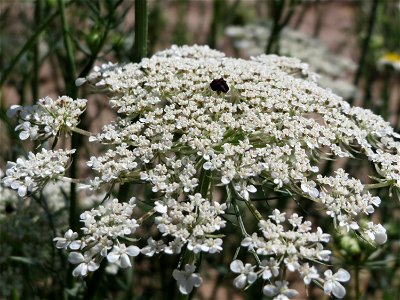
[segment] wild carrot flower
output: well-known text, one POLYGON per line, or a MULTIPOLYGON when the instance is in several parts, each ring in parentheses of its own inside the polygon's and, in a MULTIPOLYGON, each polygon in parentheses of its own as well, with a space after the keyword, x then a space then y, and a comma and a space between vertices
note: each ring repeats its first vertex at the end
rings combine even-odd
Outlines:
MULTIPOLYGON (((286 272, 299 273, 306 285, 314 281, 322 281, 320 273, 333 254, 327 247, 330 235, 296 212, 291 214, 255 202, 260 195, 277 194, 294 197, 299 201, 313 201, 332 221, 334 225, 347 231, 354 230, 378 245, 386 241, 386 231, 381 224, 370 222, 369 218, 381 201, 362 181, 339 169, 328 175, 321 175, 318 166, 323 158, 351 157, 354 152, 375 164, 379 177, 375 177, 378 186, 399 190, 400 137, 382 118, 365 109, 352 107, 340 97, 318 85, 312 72, 299 60, 286 57, 261 55, 247 60, 228 58, 222 53, 204 46, 171 47, 137 63, 123 65, 109 64, 102 65, 86 78, 78 80, 108 91, 111 106, 118 112, 118 117, 89 138, 90 142, 106 145, 105 151, 90 158, 87 164, 93 171, 87 186, 93 190, 109 189, 116 184, 141 183, 150 185, 154 196, 146 201, 150 208, 145 211, 136 206, 134 197, 128 203, 112 199, 81 214, 82 234, 77 238, 73 232, 55 239, 56 245, 70 251, 70 261, 76 265, 73 275, 85 276, 107 261, 115 267, 130 267, 131 257, 140 254, 153 257, 163 253, 183 256, 184 270, 175 269, 173 276, 177 281, 181 293, 187 294, 202 283, 200 275, 195 272, 197 262, 192 258, 202 252, 213 254, 226 251, 222 229, 234 223, 242 236, 241 250, 251 253, 256 260, 252 264, 236 257, 229 267, 237 276, 233 284, 242 289, 258 280, 272 280, 262 289, 265 295, 284 300, 297 294, 285 279, 286 272), (252 214, 258 225, 256 232, 250 232, 242 214, 252 214), (138 229, 144 222, 154 224, 157 236, 147 232, 138 236, 138 229), (216 190, 223 190, 224 197, 217 197, 216 190)), ((64 173, 69 152, 50 152, 45 155, 31 154, 28 159, 10 164, 4 182, 24 195, 43 186, 48 178, 57 178, 64 173), (35 164, 43 169, 31 169, 35 164)), ((327 272, 326 277, 326 292, 341 295, 343 291, 327 272)))

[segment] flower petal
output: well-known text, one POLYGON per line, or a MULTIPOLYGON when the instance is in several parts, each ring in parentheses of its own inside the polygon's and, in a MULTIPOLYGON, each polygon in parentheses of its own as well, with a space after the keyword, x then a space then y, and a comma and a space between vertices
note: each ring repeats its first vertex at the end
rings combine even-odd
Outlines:
POLYGON ((338 298, 342 298, 346 295, 346 291, 344 287, 339 283, 338 282, 334 282, 333 285, 332 292, 334 296, 338 298))
POLYGON ((344 269, 340 268, 336 274, 335 275, 337 281, 346 282, 350 280, 350 276, 351 277, 349 272, 344 269))
POLYGON ((120 257, 120 255, 115 252, 110 252, 107 256, 107 260, 112 263, 115 263, 120 257))
POLYGON ((268 284, 263 287, 263 294, 267 296, 271 297, 277 294, 278 291, 276 286, 268 284))
POLYGON ((241 273, 244 267, 243 262, 239 260, 235 260, 231 262, 230 267, 231 271, 235 272, 236 273, 241 273))
POLYGON ((126 249, 126 253, 130 256, 138 256, 136 255, 140 254, 140 248, 136 246, 130 246, 126 249))
POLYGON ((233 282, 234 286, 238 287, 237 288, 241 289, 245 287, 247 283, 247 277, 243 274, 241 274, 235 278, 233 282))
POLYGON ((84 257, 81 253, 77 252, 71 252, 69 255, 68 260, 70 263, 75 264, 82 263, 84 261, 84 257))

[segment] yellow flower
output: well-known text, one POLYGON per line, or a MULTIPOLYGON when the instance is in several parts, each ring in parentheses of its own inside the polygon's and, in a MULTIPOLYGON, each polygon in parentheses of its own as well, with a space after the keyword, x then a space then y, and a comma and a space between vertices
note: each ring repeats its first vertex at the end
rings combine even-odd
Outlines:
POLYGON ((388 52, 390 53, 386 53, 382 58, 382 60, 395 63, 398 62, 400 62, 400 54, 393 52, 388 52))

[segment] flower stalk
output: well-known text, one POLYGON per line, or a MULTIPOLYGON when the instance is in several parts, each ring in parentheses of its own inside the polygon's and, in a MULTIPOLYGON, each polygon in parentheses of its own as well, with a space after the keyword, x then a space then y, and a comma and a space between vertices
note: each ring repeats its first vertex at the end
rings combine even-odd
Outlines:
POLYGON ((142 58, 147 56, 147 45, 148 27, 147 4, 147 0, 135 0, 135 35, 133 49, 132 62, 140 62, 142 58))

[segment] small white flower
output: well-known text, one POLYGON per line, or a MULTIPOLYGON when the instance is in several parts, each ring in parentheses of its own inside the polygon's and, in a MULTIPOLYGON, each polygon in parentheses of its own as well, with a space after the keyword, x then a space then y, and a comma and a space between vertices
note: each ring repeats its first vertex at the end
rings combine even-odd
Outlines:
POLYGON ((159 253, 165 249, 165 245, 163 241, 161 240, 157 241, 151 237, 147 239, 148 244, 149 245, 141 249, 141 253, 147 256, 152 256, 155 254, 159 253))
POLYGON ((275 285, 269 284, 264 286, 263 291, 264 295, 271 297, 276 296, 278 296, 273 298, 273 299, 277 299, 281 300, 288 299, 294 297, 298 295, 297 291, 293 289, 289 289, 288 286, 289 282, 287 281, 277 281, 276 280, 275 285))
POLYGON ((100 265, 94 261, 90 255, 86 253, 83 256, 81 253, 77 252, 71 252, 69 255, 68 259, 70 263, 74 264, 78 264, 78 266, 72 272, 73 276, 78 277, 83 277, 87 276, 88 272, 93 272, 98 269, 100 265))
POLYGON ((174 279, 176 280, 179 287, 179 291, 183 294, 186 295, 190 294, 193 289, 193 287, 198 287, 202 284, 202 280, 201 276, 197 273, 194 273, 196 266, 193 264, 186 264, 185 266, 185 270, 180 271, 182 270, 175 269, 172 274, 174 279))
POLYGON ((305 285, 309 285, 310 284, 312 280, 320 278, 319 277, 319 275, 317 269, 313 266, 310 267, 308 263, 307 263, 303 265, 302 265, 299 270, 300 273, 303 278, 304 283, 305 285))
POLYGON ((75 239, 78 237, 78 233, 74 232, 70 229, 65 233, 64 238, 57 237, 52 240, 55 242, 56 242, 56 247, 59 249, 67 249, 68 247, 73 250, 78 250, 81 246, 81 241, 75 239))
POLYGON ((270 257, 269 261, 267 260, 263 260, 259 266, 262 271, 262 278, 265 280, 270 279, 273 275, 273 277, 277 277, 279 274, 279 265, 276 260, 272 257, 270 257))
POLYGON ((132 267, 131 262, 129 256, 136 256, 140 253, 140 249, 136 246, 132 246, 126 247, 125 244, 120 244, 119 246, 115 245, 114 246, 113 250, 107 256, 108 261, 112 263, 117 263, 123 268, 132 267))
POLYGON ((255 266, 253 266, 247 262, 245 266, 242 261, 238 260, 235 260, 231 262, 230 267, 230 268, 232 272, 240 274, 240 275, 235 278, 233 283, 236 287, 240 289, 244 288, 247 284, 251 284, 255 282, 257 278, 257 274, 254 271, 255 266))
POLYGON ((206 170, 208 170, 212 169, 213 166, 211 162, 209 161, 208 161, 203 164, 203 168, 206 170))
POLYGON ((317 188, 316 187, 316 183, 313 181, 308 181, 306 182, 302 182, 301 184, 301 188, 302 190, 313 198, 317 198, 319 194, 319 192, 317 188))
POLYGON ((346 292, 345 288, 339 283, 342 282, 346 282, 350 280, 350 276, 349 272, 341 268, 340 268, 337 273, 336 273, 332 275, 332 271, 331 270, 327 270, 324 272, 325 278, 324 288, 324 292, 329 295, 332 293, 335 297, 339 298, 343 298, 345 296, 346 292))
POLYGON ((272 212, 272 213, 273 214, 268 217, 273 220, 277 223, 280 223, 285 221, 286 220, 285 216, 286 214, 285 212, 281 213, 278 209, 274 209, 272 212))

